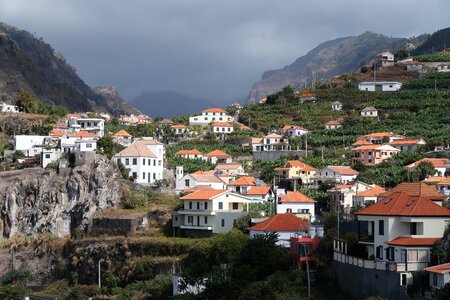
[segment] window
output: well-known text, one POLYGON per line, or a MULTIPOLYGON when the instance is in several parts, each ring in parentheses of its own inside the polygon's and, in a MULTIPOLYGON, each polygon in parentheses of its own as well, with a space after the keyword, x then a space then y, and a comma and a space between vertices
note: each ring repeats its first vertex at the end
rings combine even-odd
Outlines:
POLYGON ((133 178, 137 179, 137 172, 133 172, 132 175, 133 178))
POLYGON ((133 161, 133 165, 137 165, 137 158, 133 158, 132 163, 133 161))
POLYGON ((189 202, 189 209, 192 209, 192 202, 189 202))
POLYGON ((188 216, 188 222, 189 224, 193 224, 193 216, 188 216))
POLYGON ((379 226, 378 227, 379 235, 384 235, 384 220, 379 220, 379 224, 378 222, 379 226))
POLYGON ((158 162, 159 167, 160 166, 162 165, 162 161, 160 159, 158 162))
POLYGON ((156 158, 153 162, 153 166, 156 166, 156 158))
POLYGON ((143 165, 145 165, 146 161, 147 160, 143 159, 143 165))
POLYGON ((225 219, 221 219, 221 226, 224 227, 225 227, 225 219))
POLYGON ((417 224, 416 222, 412 222, 411 224, 410 222, 410 234, 413 235, 417 235, 417 224))
POLYGON ((197 202, 197 210, 201 209, 200 208, 200 202, 197 202))
POLYGON ((190 186, 190 180, 189 179, 185 179, 185 186, 187 186, 185 187, 190 186))
POLYGON ((402 273, 401 276, 401 284, 402 286, 406 286, 407 284, 407 275, 406 273, 402 273))
POLYGON ((204 209, 207 210, 208 208, 208 202, 205 202, 204 205, 204 209))
POLYGON ((207 224, 208 222, 208 218, 206 215, 204 218, 204 224, 207 224))
POLYGON ((48 159, 50 158, 50 154, 45 154, 45 158, 48 159))
POLYGON ((437 274, 435 273, 433 273, 433 286, 437 286, 437 274))
POLYGON ((127 157, 125 160, 125 165, 129 165, 129 160, 127 157))
POLYGON ((239 203, 232 203, 232 209, 234 210, 238 210, 239 208, 239 203))
POLYGON ((143 174, 143 178, 145 181, 145 171, 143 174))
POLYGON ((386 248, 386 259, 390 261, 394 261, 395 260, 394 255, 394 247, 390 247, 386 248))
POLYGON ((148 164, 150 167, 151 163, 151 160, 149 158, 148 160, 148 164))
POLYGON ((219 210, 222 210, 223 208, 223 202, 219 202, 219 210))
POLYGON ((383 259, 383 246, 378 246, 376 249, 376 258, 381 259, 383 259))
POLYGON ((86 148, 92 148, 92 144, 91 143, 87 143, 86 146, 86 148))

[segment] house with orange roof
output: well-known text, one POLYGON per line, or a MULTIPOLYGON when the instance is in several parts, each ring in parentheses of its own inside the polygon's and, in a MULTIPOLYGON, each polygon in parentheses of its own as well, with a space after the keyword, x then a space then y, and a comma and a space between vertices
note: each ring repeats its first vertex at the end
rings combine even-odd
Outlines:
POLYGON ((180 150, 175 153, 175 157, 176 156, 188 159, 204 159, 203 153, 196 149, 192 149, 190 150, 180 150))
POLYGON ((365 140, 357 140, 357 141, 352 144, 351 143, 351 148, 356 148, 360 146, 362 146, 371 145, 372 143, 365 140))
POLYGON ((332 121, 328 121, 325 125, 325 129, 330 130, 332 130, 342 128, 342 127, 341 123, 335 120, 330 120, 332 121))
POLYGON ((230 231, 233 227, 235 220, 245 215, 244 205, 252 201, 246 197, 235 193, 229 190, 200 190, 184 196, 179 199, 183 202, 183 207, 173 212, 173 227, 181 230, 181 235, 191 237, 201 237, 210 236, 216 233, 224 233, 230 231))
POLYGON ((221 172, 225 172, 231 175, 237 176, 240 175, 246 175, 245 171, 243 167, 240 163, 234 162, 230 163, 219 163, 216 165, 214 170, 217 172, 217 171, 221 172))
POLYGON ((315 183, 320 184, 327 182, 332 182, 344 184, 354 181, 359 173, 355 170, 348 166, 328 166, 317 171, 312 179, 315 183))
POLYGON ((315 174, 316 169, 298 160, 290 160, 282 167, 274 168, 275 173, 277 178, 281 181, 282 180, 297 180, 301 184, 306 183, 310 183, 315 174))
POLYGON ((204 154, 205 159, 207 159, 210 163, 214 164, 221 163, 232 163, 233 159, 232 156, 220 150, 216 149, 206 154, 204 154))
POLYGON ((426 197, 437 204, 442 205, 442 202, 446 199, 446 195, 438 191, 435 187, 424 182, 404 182, 399 184, 393 188, 379 195, 378 200, 382 200, 383 198, 387 197, 392 194, 398 192, 405 192, 413 196, 422 196, 426 197))
POLYGON ((215 190, 224 190, 226 187, 226 183, 222 179, 217 176, 213 170, 209 171, 199 171, 192 173, 184 174, 183 166, 178 166, 176 169, 176 175, 175 192, 178 194, 194 188, 198 186, 208 186, 215 190))
POLYGON ((245 195, 247 197, 255 201, 256 202, 273 202, 274 197, 274 193, 272 191, 270 186, 251 186, 245 195))
POLYGON ((450 211, 424 196, 414 196, 404 192, 394 192, 374 204, 355 213, 360 224, 359 243, 366 248, 367 258, 374 257, 378 262, 386 264, 385 269, 400 272, 420 271, 428 267, 430 263, 431 250, 436 241, 442 239, 445 229, 450 223, 450 211))
POLYGON ((188 126, 181 124, 175 124, 170 126, 175 135, 182 135, 188 132, 188 126))
POLYGON ((401 139, 395 140, 390 143, 390 146, 394 147, 400 150, 401 151, 416 151, 418 147, 426 144, 424 140, 422 139, 417 139, 408 138, 404 139, 401 139))
POLYGON ((368 142, 372 144, 389 144, 396 140, 405 139, 405 136, 397 134, 395 134, 391 132, 377 132, 365 135, 364 135, 358 138, 358 140, 363 140, 368 142))
POLYGON ((412 169, 416 168, 419 164, 423 162, 427 162, 432 164, 436 171, 434 175, 439 177, 443 176, 450 175, 450 159, 444 158, 424 158, 420 160, 405 166, 406 169, 412 169))
POLYGON ((316 201, 310 198, 302 193, 294 191, 287 191, 287 193, 278 197, 278 202, 276 207, 277 211, 277 214, 290 213, 301 219, 305 219, 311 222, 315 222, 315 207, 316 201))
POLYGON ((307 232, 310 226, 310 223, 290 213, 280 213, 282 214, 277 214, 265 220, 254 225, 249 228, 250 234, 250 238, 253 238, 257 235, 264 235, 268 233, 276 233, 278 236, 277 246, 278 245, 285 247, 290 247, 290 238, 296 234, 300 232, 307 232))
POLYGON ((104 120, 100 118, 81 117, 78 115, 68 115, 67 123, 68 129, 71 133, 82 131, 86 131, 94 134, 98 137, 104 137, 104 120))
POLYGON ((423 182, 425 183, 436 187, 437 191, 443 194, 447 195, 447 197, 450 197, 450 177, 434 176, 435 177, 430 177, 424 180, 423 182))
POLYGON ((212 125, 212 132, 218 134, 228 134, 233 132, 234 130, 234 126, 232 123, 228 122, 213 122, 212 125))
POLYGON ((133 138, 131 134, 124 130, 119 130, 118 132, 112 135, 113 141, 124 146, 126 146, 132 143, 133 138))
POLYGON ((209 108, 204 110, 203 110, 201 115, 199 115, 193 116, 189 118, 189 125, 194 126, 192 125, 206 126, 214 122, 225 122, 232 123, 235 119, 227 113, 225 109, 219 108, 209 108))
POLYGON ((306 129, 298 125, 287 125, 281 128, 282 129, 277 130, 278 133, 282 135, 289 136, 292 138, 293 138, 307 134, 310 132, 306 129))
POLYGON ((129 176, 137 183, 147 185, 153 185, 158 180, 164 179, 163 175, 164 165, 164 152, 165 154, 164 144, 152 138, 142 138, 140 139, 135 139, 133 143, 123 150, 115 155, 113 159, 116 163, 120 163, 129 170, 129 176))
POLYGON ((429 288, 430 286, 432 292, 434 292, 442 288, 448 283, 450 282, 450 263, 447 263, 443 264, 437 265, 423 269, 428 273, 429 277, 429 288))
POLYGON ((336 211, 339 206, 340 211, 343 211, 347 213, 350 213, 352 207, 356 207, 358 205, 354 201, 354 197, 358 194, 360 194, 372 189, 377 186, 373 184, 369 184, 359 181, 354 181, 352 182, 348 182, 344 184, 339 184, 327 190, 327 193, 329 196, 328 206, 332 211, 336 211))
POLYGON ((235 192, 241 194, 246 194, 250 189, 252 187, 256 186, 255 178, 250 176, 243 176, 232 182, 227 185, 229 189, 230 189, 235 192))
POLYGON ((367 166, 373 166, 378 164, 386 160, 391 158, 400 151, 400 150, 389 145, 377 145, 374 144, 370 145, 363 145, 352 149, 353 154, 352 161, 353 164, 360 162, 367 166))

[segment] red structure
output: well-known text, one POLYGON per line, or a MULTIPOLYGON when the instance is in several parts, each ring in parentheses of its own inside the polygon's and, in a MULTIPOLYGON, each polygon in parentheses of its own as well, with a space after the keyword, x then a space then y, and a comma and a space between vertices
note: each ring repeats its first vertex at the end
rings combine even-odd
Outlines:
POLYGON ((294 267, 296 269, 307 270, 306 263, 312 261, 312 256, 318 247, 320 242, 321 238, 317 237, 312 238, 310 237, 305 237, 298 235, 300 236, 290 237, 290 252, 294 267))

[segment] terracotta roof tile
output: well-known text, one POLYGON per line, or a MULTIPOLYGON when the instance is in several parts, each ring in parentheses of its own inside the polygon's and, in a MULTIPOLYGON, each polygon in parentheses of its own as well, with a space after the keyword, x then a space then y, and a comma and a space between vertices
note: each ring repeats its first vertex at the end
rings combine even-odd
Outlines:
POLYGON ((138 140, 114 156, 117 157, 144 157, 157 158, 157 157, 147 146, 147 140, 138 140))
POLYGON ((373 144, 365 140, 358 140, 351 145, 353 146, 357 146, 368 145, 373 144))
POLYGON ((229 192, 228 190, 201 190, 194 192, 185 196, 184 196, 179 199, 185 201, 188 200, 209 200, 215 197, 224 193, 229 192))
POLYGON ((204 156, 209 157, 227 158, 232 158, 230 157, 232 156, 220 150, 216 150, 212 151, 204 155, 204 156))
POLYGON ((130 135, 127 131, 123 130, 121 130, 119 131, 112 136, 115 137, 122 137, 126 136, 131 137, 131 133, 130 135))
POLYGON ((193 150, 180 150, 175 153, 177 155, 202 155, 202 154, 199 150, 195 149, 191 149, 193 150))
POLYGON ((364 135, 360 138, 366 139, 364 138, 383 138, 385 136, 390 137, 394 137, 405 138, 404 136, 397 134, 395 134, 391 132, 375 132, 377 133, 366 134, 368 135, 364 135))
POLYGON ((450 164, 450 160, 445 158, 424 158, 411 164, 406 166, 406 168, 412 168, 417 166, 422 162, 428 162, 432 164, 435 168, 446 168, 446 164, 450 164))
POLYGON ((194 192, 201 190, 213 190, 215 189, 208 185, 197 185, 197 186, 187 189, 184 190, 184 192, 189 192, 187 193, 194 192))
POLYGON ((283 195, 279 197, 279 201, 282 203, 315 203, 316 201, 299 192, 288 191, 286 195, 283 195))
POLYGON ((365 197, 375 197, 380 195, 381 194, 386 192, 387 191, 383 188, 379 186, 375 186, 375 187, 359 193, 354 196, 365 197))
POLYGON ((272 133, 267 135, 263 138, 283 138, 283 136, 275 133, 272 133))
POLYGON ((256 185, 254 181, 255 178, 253 177, 248 176, 244 176, 228 184, 230 186, 254 186, 256 185))
POLYGON ((63 131, 54 129, 50 134, 50 136, 56 137, 60 137, 64 136, 64 132, 63 131))
POLYGON ((215 127, 233 127, 233 124, 232 124, 228 122, 216 122, 212 123, 212 126, 215 127))
POLYGON ((88 138, 93 138, 98 137, 94 134, 86 131, 80 131, 71 135, 69 136, 73 137, 88 138))
POLYGON ((188 127, 188 126, 181 124, 175 124, 177 125, 172 125, 171 128, 176 129, 187 129, 188 127))
POLYGON ((310 166, 305 163, 298 160, 290 160, 289 161, 288 160, 286 164, 287 168, 288 166, 300 168, 303 171, 314 171, 318 170, 310 166))
POLYGON ((447 209, 422 196, 413 196, 404 192, 396 192, 377 202, 372 205, 357 212, 354 214, 361 215, 372 215, 395 216, 402 216, 441 217, 443 216, 450 217, 450 210, 447 209))
POLYGON ((376 107, 371 106, 367 107, 361 110, 364 111, 375 111, 378 109, 374 108, 376 107))
POLYGON ((390 241, 384 242, 389 245, 400 246, 406 246, 404 247, 413 246, 433 246, 437 240, 439 240, 442 238, 424 238, 404 237, 398 237, 390 241))
POLYGON ((296 232, 301 231, 305 231, 309 228, 310 224, 307 222, 289 213, 282 214, 278 214, 271 217, 249 228, 249 230, 254 231, 291 231, 296 232))
POLYGON ((334 120, 330 120, 332 121, 328 121, 325 125, 341 125, 338 121, 334 120))
POLYGON ((379 195, 386 197, 396 192, 405 192, 413 196, 424 196, 433 201, 441 201, 445 199, 446 195, 438 192, 435 187, 426 184, 422 182, 403 182, 385 193, 379 195))
POLYGON ((239 163, 223 163, 221 164, 217 164, 215 168, 217 170, 236 170, 242 167, 243 166, 239 163))
POLYGON ((249 190, 246 195, 264 195, 268 194, 270 190, 270 186, 252 186, 249 190))
POLYGON ((360 173, 355 170, 354 171, 351 167, 343 166, 328 166, 327 168, 337 173, 344 175, 349 175, 349 176, 353 175, 357 175, 360 173))
POLYGON ((390 145, 416 145, 420 143, 421 141, 421 139, 398 139, 391 142, 390 145))
POLYGON ((437 273, 442 274, 446 273, 450 271, 450 263, 445 263, 447 264, 443 264, 430 267, 424 269, 425 271, 433 273, 437 273))
POLYGON ((218 112, 219 113, 226 113, 226 111, 224 109, 220 108, 210 108, 203 110, 203 112, 210 113, 218 112))

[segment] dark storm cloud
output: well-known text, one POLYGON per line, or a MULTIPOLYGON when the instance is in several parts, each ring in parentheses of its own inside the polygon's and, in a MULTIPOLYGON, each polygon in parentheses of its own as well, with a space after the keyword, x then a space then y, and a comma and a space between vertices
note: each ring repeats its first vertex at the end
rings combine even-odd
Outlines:
POLYGON ((298 1, 225 0, 221 1, 203 0, 120 1, 108 0, 44 0, 38 1, 0 0, 0 20, 35 33, 65 55, 68 61, 77 68, 79 75, 90 85, 116 85, 125 96, 132 97, 144 90, 171 90, 198 96, 221 99, 230 99, 247 94, 253 82, 257 81, 265 70, 279 68, 290 63, 323 41, 344 36, 359 34, 367 30, 392 36, 406 37, 434 31, 448 26, 446 13, 450 10, 450 4, 447 0, 431 1, 424 6, 423 1, 356 1, 338 0, 298 1))

